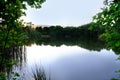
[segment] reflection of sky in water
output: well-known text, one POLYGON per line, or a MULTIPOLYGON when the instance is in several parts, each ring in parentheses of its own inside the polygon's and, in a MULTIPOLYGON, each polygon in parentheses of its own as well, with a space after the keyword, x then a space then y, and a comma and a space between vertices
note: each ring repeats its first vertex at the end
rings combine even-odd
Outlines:
POLYGON ((35 62, 39 63, 37 62, 41 63, 39 62, 44 63, 51 63, 61 58, 66 57, 72 55, 73 55, 74 52, 74 55, 77 54, 80 54, 77 52, 79 52, 83 53, 88 52, 88 51, 79 47, 75 46, 74 47, 68 46, 62 45, 64 46, 58 47, 44 46, 38 46, 34 45, 30 47, 27 47, 27 53, 28 63, 35 64, 35 62))
POLYGON ((52 77, 56 79, 53 80, 109 80, 113 77, 115 76, 115 70, 118 70, 120 68, 119 61, 116 61, 116 60, 118 56, 114 54, 114 52, 110 51, 112 50, 108 51, 104 49, 99 52, 95 51, 91 51, 75 46, 67 46, 63 45, 60 47, 44 46, 45 45, 39 46, 34 45, 30 47, 27 47, 27 63, 29 66, 30 67, 34 66, 36 64, 42 64, 46 69, 46 70, 50 69, 52 77))

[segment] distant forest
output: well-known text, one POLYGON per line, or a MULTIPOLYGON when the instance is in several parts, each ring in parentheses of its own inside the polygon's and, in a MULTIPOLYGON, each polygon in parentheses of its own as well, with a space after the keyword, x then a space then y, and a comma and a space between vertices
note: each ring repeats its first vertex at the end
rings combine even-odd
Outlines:
POLYGON ((77 27, 72 26, 68 27, 63 27, 58 25, 56 26, 51 26, 47 27, 49 26, 43 27, 39 26, 35 28, 33 28, 30 26, 28 26, 26 27, 28 31, 28 36, 30 39, 45 38, 53 38, 58 39, 63 38, 61 39, 65 38, 63 39, 68 38, 83 38, 84 37, 88 38, 92 38, 96 39, 94 38, 98 39, 99 35, 105 31, 103 30, 102 30, 98 27, 97 26, 94 30, 90 30, 91 23, 77 27))

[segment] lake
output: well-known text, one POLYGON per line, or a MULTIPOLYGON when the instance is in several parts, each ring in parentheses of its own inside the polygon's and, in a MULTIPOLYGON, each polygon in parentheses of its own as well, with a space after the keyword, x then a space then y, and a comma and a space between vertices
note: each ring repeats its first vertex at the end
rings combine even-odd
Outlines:
MULTIPOLYGON (((23 77, 27 79, 24 80, 34 80, 32 76, 32 72, 35 70, 36 66, 38 67, 42 67, 44 70, 48 78, 49 78, 50 76, 51 80, 110 80, 113 78, 117 78, 119 77, 119 73, 115 72, 120 69, 120 61, 116 59, 120 56, 118 55, 116 55, 112 50, 108 50, 102 47, 98 47, 103 44, 97 44, 96 42, 92 42, 94 43, 93 45, 88 43, 88 45, 86 41, 86 46, 89 46, 87 47, 85 47, 81 45, 70 45, 62 44, 58 46, 54 45, 51 45, 43 43, 41 45, 35 44, 30 45, 32 46, 25 46, 25 51, 26 55, 25 56, 26 61, 21 64, 23 64, 21 68, 20 67, 20 72, 23 77), (98 46, 94 46, 95 43, 98 46), (92 48, 88 48, 91 46, 92 46, 92 48)), ((18 71, 18 69, 16 68, 14 69, 18 71)))

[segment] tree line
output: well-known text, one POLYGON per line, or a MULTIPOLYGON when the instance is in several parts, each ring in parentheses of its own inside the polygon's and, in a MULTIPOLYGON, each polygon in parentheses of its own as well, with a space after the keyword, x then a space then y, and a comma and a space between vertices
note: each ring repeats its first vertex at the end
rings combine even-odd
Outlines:
POLYGON ((51 26, 47 27, 49 26, 43 27, 39 26, 35 28, 29 28, 32 29, 28 31, 30 31, 28 36, 32 38, 80 38, 85 37, 90 38, 94 38, 98 39, 99 35, 102 33, 103 33, 104 30, 100 29, 101 28, 97 28, 93 30, 91 30, 89 29, 91 25, 91 23, 77 27, 71 26, 73 27, 63 27, 59 25, 53 26, 51 26))

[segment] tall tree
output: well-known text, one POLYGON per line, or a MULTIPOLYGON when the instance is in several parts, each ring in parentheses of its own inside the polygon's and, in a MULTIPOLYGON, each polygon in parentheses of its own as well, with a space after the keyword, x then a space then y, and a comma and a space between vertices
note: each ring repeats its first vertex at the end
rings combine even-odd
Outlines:
POLYGON ((120 0, 110 0, 112 1, 105 0, 104 2, 105 6, 106 7, 102 8, 102 12, 99 13, 93 17, 93 21, 94 25, 100 26, 99 27, 104 29, 105 31, 100 37, 104 39, 106 41, 107 45, 108 48, 112 48, 114 50, 118 53, 120 53, 120 0))
POLYGON ((20 29, 21 26, 23 26, 22 22, 20 22, 19 18, 24 15, 25 15, 25 12, 23 10, 27 9, 26 6, 28 5, 32 7, 33 8, 41 8, 41 4, 46 0, 1 0, 0 3, 0 46, 4 47, 2 46, 6 47, 7 43, 10 44, 14 45, 14 43, 16 40, 17 39, 20 41, 21 41, 22 34, 19 29, 20 29), (17 38, 15 38, 16 36, 17 38))
MULTIPOLYGON (((23 33, 23 29, 22 27, 24 26, 20 20, 18 19, 22 16, 26 14, 25 13, 24 10, 28 8, 25 7, 28 5, 32 7, 33 8, 41 8, 41 4, 46 0, 0 0, 0 80, 9 80, 11 79, 6 79, 7 74, 6 74, 7 70, 11 70, 11 67, 12 69, 13 65, 15 65, 13 60, 7 57, 11 57, 6 55, 8 55, 10 51, 9 52, 10 47, 21 45, 24 41, 25 34, 23 33), (6 72, 4 72, 5 70, 6 72)), ((16 78, 13 79, 16 80, 16 78)), ((13 49, 11 50, 13 51, 13 49)), ((13 53, 15 52, 11 52, 13 53)))

